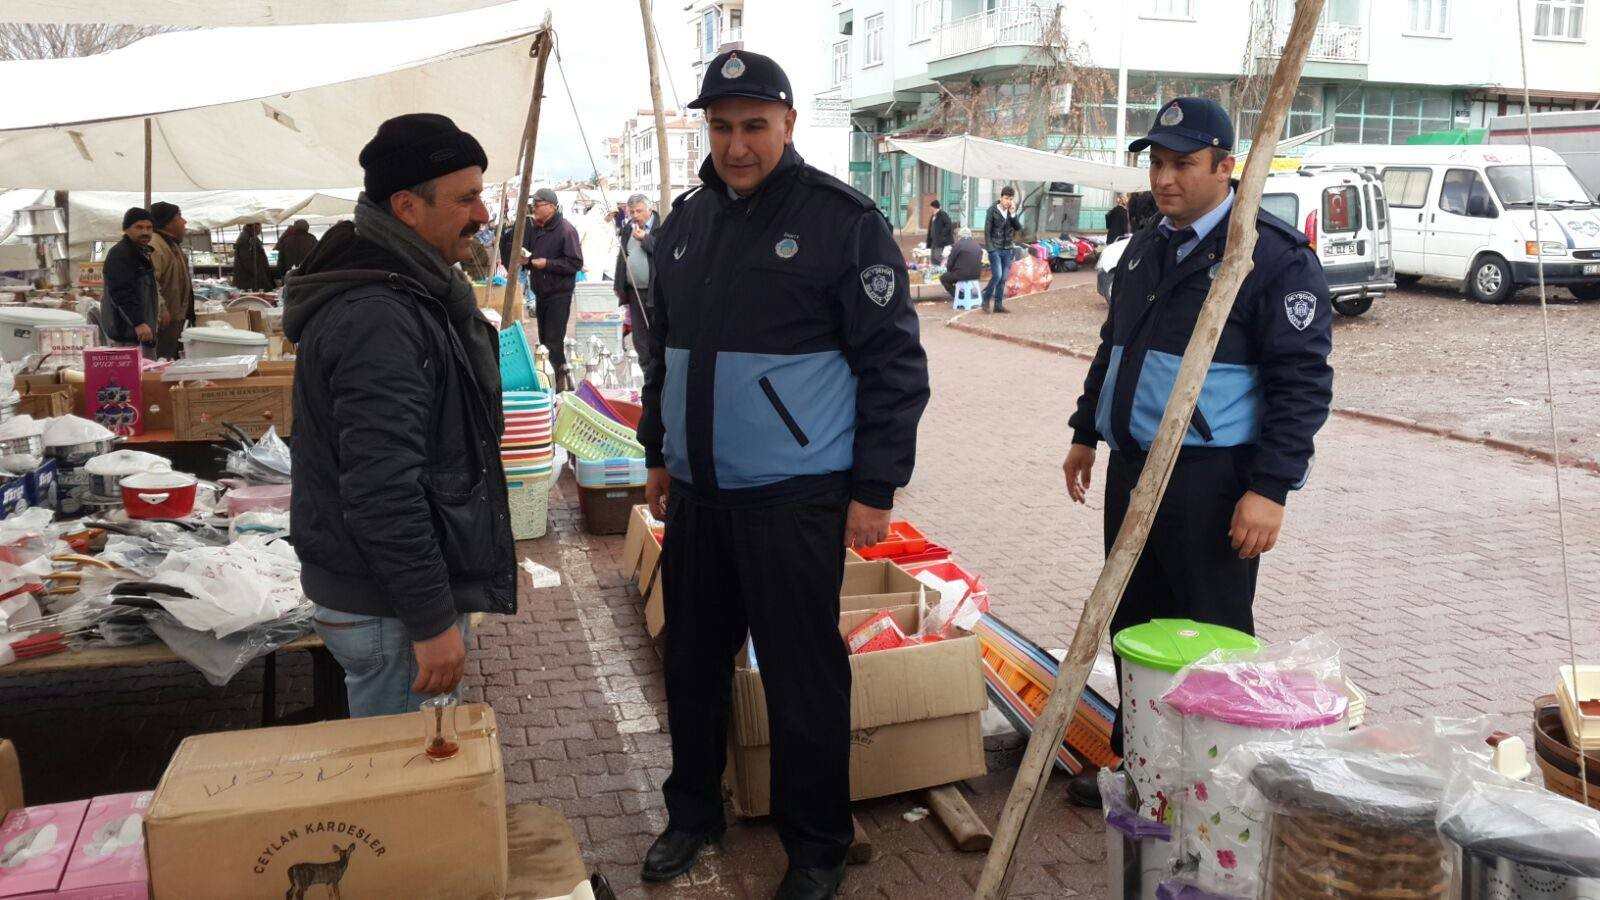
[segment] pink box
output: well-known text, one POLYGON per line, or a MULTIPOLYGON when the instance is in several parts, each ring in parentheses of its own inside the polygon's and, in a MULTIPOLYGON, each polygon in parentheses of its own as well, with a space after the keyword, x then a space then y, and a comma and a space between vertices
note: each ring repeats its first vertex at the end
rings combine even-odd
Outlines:
POLYGON ((53 897, 60 883, 89 804, 87 800, 13 810, 0 825, 0 897, 53 897))
POLYGON ((145 430, 142 397, 142 356, 139 347, 88 348, 84 353, 85 393, 85 416, 122 436, 142 435, 145 430))
POLYGON ((143 819, 153 796, 153 791, 96 797, 92 800, 79 833, 57 895, 58 900, 146 900, 149 896, 148 873, 143 832, 143 819))

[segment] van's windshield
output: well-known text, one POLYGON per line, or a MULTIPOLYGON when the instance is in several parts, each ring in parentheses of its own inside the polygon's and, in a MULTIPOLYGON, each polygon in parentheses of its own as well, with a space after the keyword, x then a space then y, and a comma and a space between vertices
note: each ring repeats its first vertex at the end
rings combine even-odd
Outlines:
MULTIPOLYGON (((1589 208, 1597 205, 1567 166, 1561 165, 1537 165, 1532 168, 1536 172, 1539 193, 1538 204, 1540 208, 1589 208)), ((1506 165, 1487 167, 1487 174, 1503 205, 1508 208, 1533 207, 1534 201, 1532 186, 1533 177, 1528 166, 1506 165)))

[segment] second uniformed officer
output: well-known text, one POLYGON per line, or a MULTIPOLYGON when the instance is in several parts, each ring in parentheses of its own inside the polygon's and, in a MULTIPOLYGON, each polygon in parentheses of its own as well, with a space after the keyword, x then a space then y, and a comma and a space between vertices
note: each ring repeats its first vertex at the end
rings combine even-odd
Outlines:
MULTIPOLYGON (((1324 273, 1305 235, 1264 211, 1258 215, 1254 266, 1233 304, 1152 530, 1110 627, 1112 632, 1156 618, 1188 618, 1253 633, 1252 607, 1260 555, 1275 546, 1283 520, 1287 493, 1304 485, 1311 467, 1314 437, 1328 416, 1332 393, 1330 304, 1324 273)), ((1148 136, 1132 143, 1130 151, 1150 150, 1149 183, 1163 218, 1132 238, 1115 271, 1109 315, 1071 422, 1073 445, 1063 466, 1071 499, 1084 502, 1100 440, 1110 446, 1104 520, 1107 553, 1114 541, 1176 380, 1176 372, 1224 253, 1234 196, 1234 129, 1225 110, 1209 99, 1179 98, 1162 107, 1148 136)), ((1092 772, 1071 783, 1073 800, 1099 806, 1092 772)))
POLYGON ((874 544, 885 536, 895 493, 912 475, 918 424, 929 395, 926 364, 901 251, 872 199, 804 163, 790 142, 796 117, 789 79, 768 57, 740 50, 721 54, 710 63, 695 108, 705 108, 712 152, 699 172, 704 186, 679 198, 653 241, 652 334, 662 348, 646 374, 640 435, 650 467, 646 498, 666 524, 663 566, 667 636, 665 670, 674 767, 663 788, 670 824, 646 854, 643 878, 663 882, 690 870, 702 846, 719 838, 724 830, 722 795, 733 658, 749 633, 762 676, 771 728, 771 807, 790 862, 778 898, 824 898, 838 891, 853 830, 849 807, 850 666, 837 626, 845 546, 874 544))

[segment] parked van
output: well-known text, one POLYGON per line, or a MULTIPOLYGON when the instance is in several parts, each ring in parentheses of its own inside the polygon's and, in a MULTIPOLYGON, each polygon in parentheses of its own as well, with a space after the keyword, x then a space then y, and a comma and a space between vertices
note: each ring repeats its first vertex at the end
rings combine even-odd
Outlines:
MULTIPOLYGON (((1389 214, 1381 183, 1369 171, 1353 169, 1326 169, 1318 171, 1276 172, 1268 176, 1263 191, 1261 208, 1306 233, 1324 269, 1335 311, 1353 317, 1369 310, 1374 299, 1395 288, 1389 214)), ((1097 268, 1099 292, 1109 300, 1115 268, 1127 239, 1112 244, 1103 251, 1097 268)))
POLYGON ((1545 284, 1564 286, 1580 299, 1600 299, 1600 210, 1557 152, 1547 149, 1510 146, 1369 146, 1345 145, 1310 149, 1302 159, 1303 168, 1352 167, 1374 171, 1381 179, 1392 217, 1394 267, 1401 284, 1427 275, 1460 281, 1466 294, 1484 303, 1502 303, 1518 289, 1538 283, 1537 261, 1543 256, 1545 284), (1535 201, 1530 163, 1537 174, 1539 212, 1535 229, 1535 201))

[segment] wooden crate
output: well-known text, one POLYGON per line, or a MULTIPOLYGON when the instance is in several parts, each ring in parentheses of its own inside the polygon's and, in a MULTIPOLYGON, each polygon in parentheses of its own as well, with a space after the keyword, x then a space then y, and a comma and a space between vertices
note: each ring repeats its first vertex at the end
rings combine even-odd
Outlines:
POLYGON ((171 389, 175 437, 181 441, 222 439, 226 435, 221 423, 227 422, 239 427, 253 438, 258 438, 274 425, 279 436, 287 438, 292 430, 292 376, 258 376, 243 379, 200 382, 176 385, 171 389))

